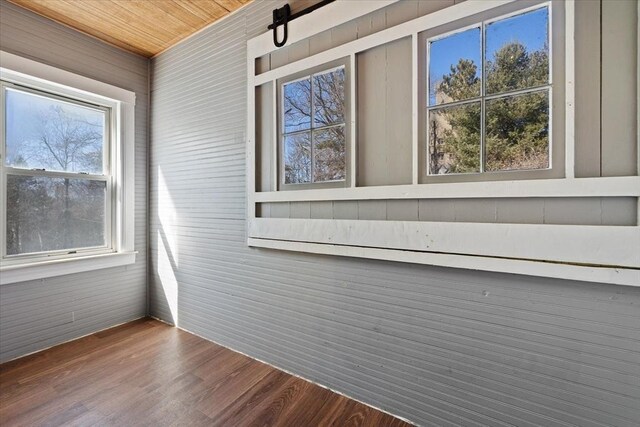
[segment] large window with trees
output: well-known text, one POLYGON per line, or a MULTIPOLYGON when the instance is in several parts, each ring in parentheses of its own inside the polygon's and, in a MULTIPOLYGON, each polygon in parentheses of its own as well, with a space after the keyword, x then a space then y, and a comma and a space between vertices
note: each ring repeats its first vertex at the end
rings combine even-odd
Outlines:
POLYGON ((112 249, 111 226, 111 197, 112 189, 110 153, 110 134, 111 112, 109 108, 2 81, 2 95, 3 117, 1 179, 3 190, 2 208, 4 221, 2 254, 4 259, 72 254, 85 251, 106 250, 112 249))
POLYGON ((550 69, 549 6, 542 7, 487 21, 427 40, 428 60, 427 134, 428 150, 427 174, 432 175, 485 173, 507 171, 537 170, 550 168, 550 124, 551 74, 550 69))

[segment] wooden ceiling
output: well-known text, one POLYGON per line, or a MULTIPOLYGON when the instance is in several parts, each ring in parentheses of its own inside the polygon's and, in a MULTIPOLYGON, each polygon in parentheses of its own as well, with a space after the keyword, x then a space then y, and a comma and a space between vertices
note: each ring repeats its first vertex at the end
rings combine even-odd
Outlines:
POLYGON ((9 0, 10 2, 126 50, 148 57, 154 56, 211 23, 216 21, 252 0, 9 0))

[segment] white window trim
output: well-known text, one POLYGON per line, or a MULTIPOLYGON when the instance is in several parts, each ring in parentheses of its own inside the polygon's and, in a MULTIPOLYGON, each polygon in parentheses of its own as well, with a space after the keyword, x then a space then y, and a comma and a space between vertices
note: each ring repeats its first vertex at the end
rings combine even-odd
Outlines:
MULTIPOLYGON (((109 107, 114 118, 115 127, 111 130, 113 139, 111 159, 115 164, 113 168, 113 189, 111 197, 112 213, 112 234, 106 238, 114 238, 109 251, 79 251, 74 256, 26 259, 21 263, 0 261, 0 285, 8 284, 130 264, 135 262, 134 238, 135 168, 135 130, 134 125, 135 103, 135 93, 130 91, 6 52, 0 50, 0 79, 46 92, 82 100, 109 107)), ((6 226, 2 217, 2 227, 6 226)))
MULTIPOLYGON (((424 31, 508 4, 515 0, 484 0, 460 3, 262 73, 256 74, 255 60, 276 50, 270 31, 248 41, 247 74, 248 123, 247 142, 248 245, 255 247, 406 262, 478 270, 636 286, 640 286, 640 174, 625 177, 575 178, 575 123, 574 119, 575 43, 574 0, 565 0, 565 59, 565 147, 564 178, 511 181, 493 181, 419 184, 419 133, 418 118, 422 108, 418 101, 418 66, 419 34, 424 31), (306 189, 293 192, 271 191, 257 193, 255 185, 255 88, 349 55, 352 64, 357 53, 406 37, 412 38, 412 101, 413 183, 408 185, 369 187, 355 187, 355 179, 349 188, 306 189), (638 197, 638 225, 625 227, 609 226, 503 224, 429 222, 324 220, 256 218, 256 203, 307 201, 474 198, 599 197, 638 197), (499 231, 499 237, 488 252, 474 244, 473 236, 499 231), (447 239, 450 232, 457 234, 457 240, 447 239), (573 244, 573 237, 587 246, 573 244), (417 241, 412 232, 426 238, 417 241), (375 237, 383 227, 383 237, 375 237), (549 248, 553 248, 554 256, 549 256, 549 248), (455 230, 465 229, 462 235, 455 230)), ((287 46, 329 29, 396 2, 360 2, 338 1, 291 23, 287 46)), ((355 138, 352 143, 352 159, 356 158, 355 138)), ((352 114, 352 131, 356 128, 352 114)), ((356 174, 355 166, 349 173, 356 174)))

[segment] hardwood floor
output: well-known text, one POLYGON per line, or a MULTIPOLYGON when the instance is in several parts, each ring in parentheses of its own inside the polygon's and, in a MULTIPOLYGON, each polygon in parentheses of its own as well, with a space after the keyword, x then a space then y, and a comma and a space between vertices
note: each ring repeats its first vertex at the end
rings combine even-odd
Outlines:
POLYGON ((104 331, 16 360, 0 365, 0 422, 1 426, 110 426, 330 426, 405 426, 409 424, 381 412, 193 335, 151 319, 143 319, 104 331))

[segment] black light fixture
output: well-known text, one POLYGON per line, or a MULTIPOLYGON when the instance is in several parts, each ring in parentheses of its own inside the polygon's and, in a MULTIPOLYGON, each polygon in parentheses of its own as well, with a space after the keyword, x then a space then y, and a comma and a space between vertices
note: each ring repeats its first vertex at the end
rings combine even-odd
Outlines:
POLYGON ((288 22, 292 21, 299 17, 307 14, 336 0, 323 0, 298 12, 291 14, 290 4, 285 4, 283 7, 273 10, 273 22, 268 27, 269 30, 273 30, 273 39, 275 47, 281 47, 286 44, 288 37, 288 22), (278 41, 277 29, 281 24, 283 27, 283 37, 281 41, 278 41))

